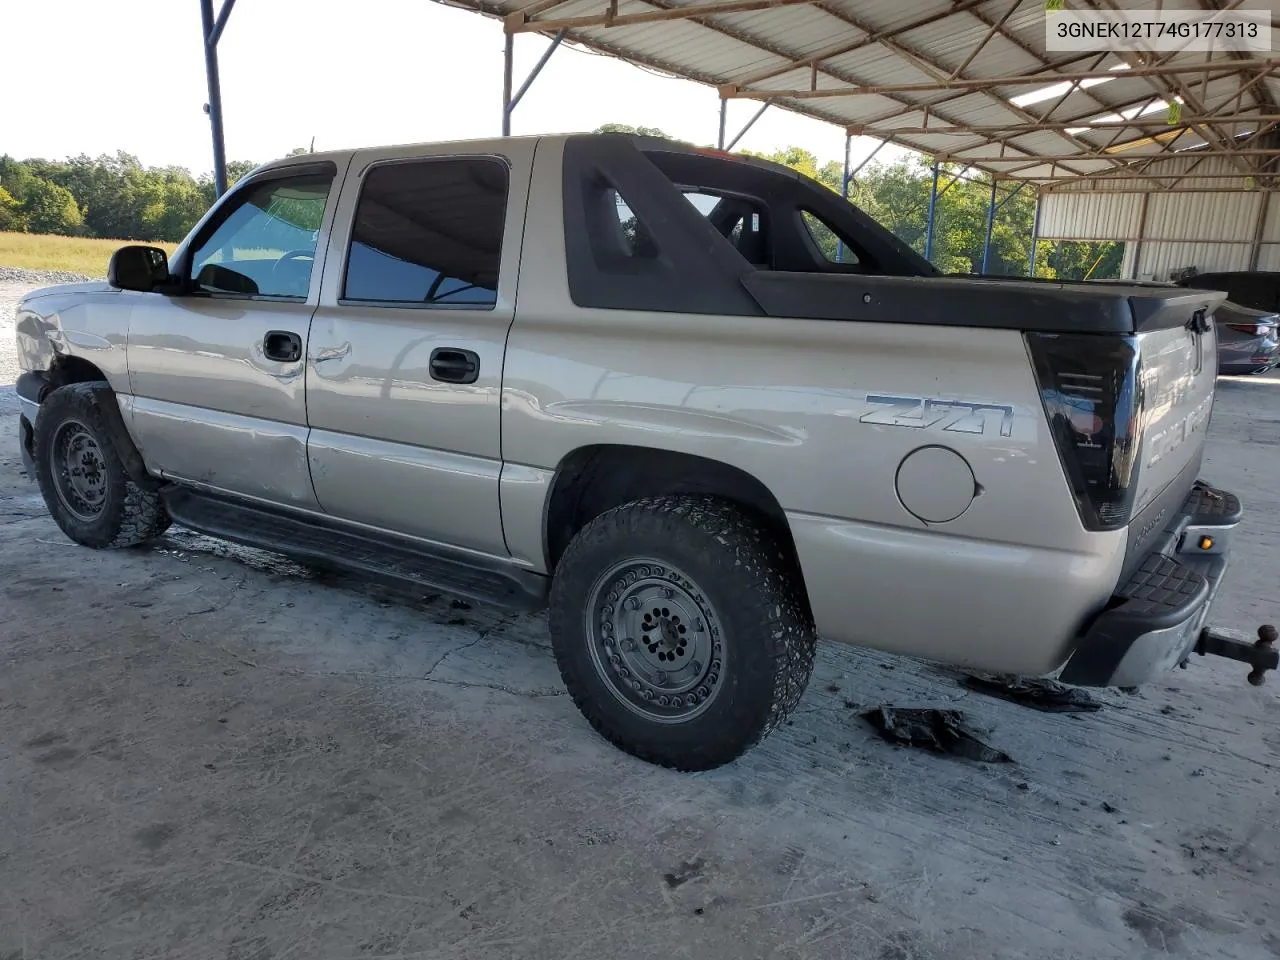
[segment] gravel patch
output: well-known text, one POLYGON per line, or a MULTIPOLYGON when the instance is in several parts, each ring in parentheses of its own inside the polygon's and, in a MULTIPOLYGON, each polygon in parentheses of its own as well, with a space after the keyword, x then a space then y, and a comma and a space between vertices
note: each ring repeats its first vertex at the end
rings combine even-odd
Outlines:
POLYGON ((39 287, 53 284, 82 282, 95 279, 86 275, 64 271, 42 270, 35 270, 23 268, 0 266, 0 285, 13 284, 21 284, 30 287, 39 287))
MULTIPOLYGON (((0 409, 3 409, 5 395, 10 392, 18 376, 18 365, 15 329, 14 325, 17 304, 20 298, 39 284, 12 282, 5 281, 0 272, 0 409)), ((0 268, 2 272, 9 268, 0 268)))
POLYGON ((22 297, 33 290, 55 284, 83 282, 94 279, 85 275, 62 271, 35 270, 4 266, 0 266, 0 412, 7 412, 6 397, 16 380, 19 372, 14 324, 17 304, 22 297))

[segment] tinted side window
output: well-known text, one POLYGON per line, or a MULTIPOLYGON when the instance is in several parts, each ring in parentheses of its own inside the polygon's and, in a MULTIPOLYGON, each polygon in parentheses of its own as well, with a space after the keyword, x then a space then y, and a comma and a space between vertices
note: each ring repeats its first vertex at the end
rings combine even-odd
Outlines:
POLYGON ((249 186, 235 198, 217 226, 192 252, 190 277, 196 291, 296 298, 307 297, 317 243, 333 174, 326 173, 263 180, 249 186))
POLYGON ((801 209, 802 219, 809 236, 823 257, 830 262, 856 264, 859 260, 856 254, 836 231, 822 218, 808 210, 801 209))
POLYGON ((611 189, 607 191, 611 199, 618 218, 618 233, 617 238, 620 242, 620 246, 628 256, 652 260, 657 258, 658 250, 647 227, 643 224, 616 190, 611 189))
POLYGON ((358 200, 344 283, 343 299, 370 302, 482 306, 491 307, 496 301, 508 186, 508 167, 494 159, 475 157, 419 160, 375 166, 366 176, 358 200))

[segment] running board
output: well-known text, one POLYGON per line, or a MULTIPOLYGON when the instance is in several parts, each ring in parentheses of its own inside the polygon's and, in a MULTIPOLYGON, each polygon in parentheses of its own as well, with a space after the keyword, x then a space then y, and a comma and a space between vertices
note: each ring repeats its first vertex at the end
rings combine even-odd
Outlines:
POLYGON ((482 602, 527 611, 545 608, 550 579, 496 559, 487 563, 484 557, 360 529, 356 530, 329 518, 298 515, 255 503, 221 497, 181 487, 168 488, 162 496, 174 521, 197 532, 302 560, 323 563, 356 573, 418 587, 433 588, 482 602))

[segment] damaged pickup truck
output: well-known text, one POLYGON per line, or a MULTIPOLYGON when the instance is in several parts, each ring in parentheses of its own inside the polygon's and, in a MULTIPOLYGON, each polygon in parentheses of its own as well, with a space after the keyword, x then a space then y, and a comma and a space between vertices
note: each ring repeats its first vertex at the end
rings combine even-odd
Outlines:
POLYGON ((573 700, 603 737, 646 760, 691 771, 730 762, 789 715, 806 687, 818 636, 1001 674, 1059 674, 1067 683, 1136 685, 1194 650, 1242 511, 1238 499, 1198 481, 1214 390, 1216 293, 1150 286, 947 277, 839 196, 779 165, 652 139, 581 135, 400 147, 300 156, 259 167, 216 204, 174 253, 133 245, 114 254, 108 282, 39 289, 17 307, 23 452, 53 517, 71 540, 95 548, 132 546, 160 534, 171 521, 215 536, 524 609, 547 607, 555 658, 573 700))

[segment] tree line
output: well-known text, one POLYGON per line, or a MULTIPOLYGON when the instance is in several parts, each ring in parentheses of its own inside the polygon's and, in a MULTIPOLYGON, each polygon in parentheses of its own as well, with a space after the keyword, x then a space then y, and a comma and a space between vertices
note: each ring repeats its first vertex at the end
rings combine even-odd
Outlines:
MULTIPOLYGON (((6 231, 151 241, 179 242, 217 198, 211 176, 196 177, 181 166, 144 167, 137 157, 122 151, 112 155, 93 157, 82 155, 59 162, 40 159, 19 160, 7 155, 0 156, 0 231, 6 231)), ((234 182, 258 165, 253 161, 228 162, 228 182, 234 182)))
MULTIPOLYGON (((183 166, 144 167, 136 156, 120 151, 113 156, 80 156, 61 161, 0 157, 0 230, 170 242, 180 241, 217 197, 211 176, 195 177, 183 166)), ((972 177, 957 165, 944 165, 940 174, 931 259, 945 273, 981 272, 991 181, 984 176, 972 177)), ((887 164, 872 163, 849 184, 849 199, 919 252, 924 250, 932 169, 926 157, 915 157, 887 164)), ((988 274, 1027 275, 1035 202, 1031 189, 1016 191, 1017 183, 997 183, 998 207, 987 266, 988 274)), ((1123 245, 1116 243, 1039 243, 1036 252, 1035 275, 1065 279, 1118 277, 1123 245)), ((843 168, 837 161, 820 164, 814 154, 804 148, 793 147, 757 156, 786 165, 840 193, 843 168)), ((662 130, 608 123, 596 132, 623 132, 665 137, 662 130)), ((234 182, 257 165, 251 161, 228 163, 228 182, 234 182)))

